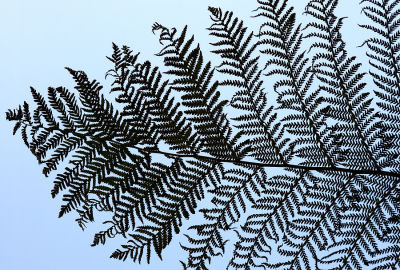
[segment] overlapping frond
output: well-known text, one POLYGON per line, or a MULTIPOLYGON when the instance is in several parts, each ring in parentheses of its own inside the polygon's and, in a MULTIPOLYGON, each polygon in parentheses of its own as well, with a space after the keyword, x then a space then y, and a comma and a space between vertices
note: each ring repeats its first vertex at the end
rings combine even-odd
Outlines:
POLYGON ((311 15, 314 19, 306 27, 311 32, 306 36, 315 40, 309 49, 316 52, 313 58, 313 71, 321 83, 320 88, 328 96, 323 100, 329 105, 328 116, 336 121, 332 128, 334 133, 342 135, 340 145, 345 161, 345 166, 355 168, 361 165, 367 168, 380 168, 386 164, 378 161, 384 154, 385 149, 381 139, 381 125, 375 118, 375 111, 372 106, 372 99, 367 91, 365 91, 364 73, 360 72, 361 65, 354 56, 348 56, 345 43, 340 32, 344 18, 337 18, 334 13, 338 0, 315 0, 308 3, 305 13, 311 15))
POLYGON ((265 183, 265 188, 263 191, 263 196, 254 203, 252 207, 256 212, 249 216, 242 228, 242 232, 239 233, 239 239, 235 246, 234 255, 228 265, 234 269, 253 269, 264 268, 272 249, 272 245, 276 244, 279 240, 281 234, 285 232, 289 220, 293 218, 298 211, 300 205, 304 200, 304 194, 309 184, 308 176, 313 176, 305 171, 293 170, 295 171, 288 171, 289 175, 281 175, 270 178, 265 183))
POLYGON ((342 214, 340 228, 336 235, 336 241, 327 246, 328 254, 320 258, 318 262, 322 267, 326 267, 340 269, 365 269, 366 266, 376 269, 382 267, 385 261, 390 269, 395 269, 397 262, 392 257, 396 253, 396 249, 399 245, 399 239, 393 238, 393 233, 398 225, 398 222, 394 222, 397 226, 390 221, 399 214, 398 190, 399 178, 363 177, 355 184, 355 189, 359 191, 356 198, 357 202, 357 207, 353 207, 348 209, 342 214), (390 238, 393 242, 387 240, 390 238))
POLYGON ((110 257, 124 260, 129 257, 135 261, 141 262, 143 256, 137 256, 138 252, 140 253, 145 252, 148 263, 150 259, 152 248, 160 258, 162 251, 170 242, 174 233, 179 233, 183 218, 187 219, 195 210, 197 206, 197 202, 205 197, 205 188, 211 186, 217 186, 221 181, 222 173, 222 169, 221 165, 210 162, 204 162, 196 160, 183 161, 178 159, 173 162, 167 169, 164 175, 167 184, 166 193, 158 198, 157 203, 153 208, 151 213, 145 217, 149 223, 136 228, 134 232, 129 234, 130 238, 128 245, 123 246, 123 250, 116 250, 110 257))
POLYGON ((333 138, 330 131, 325 125, 326 119, 326 106, 321 106, 323 99, 319 89, 312 89, 314 77, 310 63, 305 51, 302 51, 303 34, 301 31, 301 25, 296 23, 296 15, 293 10, 288 4, 288 0, 280 1, 263 1, 257 0, 260 6, 256 11, 256 17, 261 17, 266 21, 261 24, 259 35, 260 39, 259 43, 265 47, 260 51, 268 57, 266 67, 268 71, 267 76, 271 76, 275 75, 278 79, 274 85, 274 89, 278 94, 279 109, 291 110, 290 114, 283 118, 285 130, 291 134, 298 137, 295 142, 296 146, 295 153, 298 157, 305 159, 306 164, 320 166, 326 164, 333 167, 336 163, 337 155, 337 150, 333 144, 333 138))
MULTIPOLYGON (((52 193, 53 198, 61 191, 66 190, 60 212, 60 217, 75 209, 80 216, 76 221, 83 229, 88 221, 93 221, 93 208, 104 211, 114 211, 115 230, 124 233, 129 227, 129 220, 134 228, 135 216, 140 219, 143 214, 140 210, 153 207, 149 200, 142 199, 154 196, 151 192, 160 193, 161 182, 157 181, 158 186, 150 181, 143 181, 143 170, 150 170, 148 161, 152 158, 145 152, 134 152, 129 148, 139 145, 150 146, 155 145, 157 137, 147 116, 144 112, 140 112, 133 120, 132 113, 128 116, 119 114, 107 100, 99 93, 101 86, 95 81, 89 81, 85 73, 68 69, 77 83, 80 103, 76 99, 74 94, 64 88, 48 88, 49 103, 32 87, 32 94, 37 105, 32 122, 28 115, 29 107, 24 104, 24 110, 9 113, 8 118, 20 121, 25 127, 30 129, 31 138, 26 140, 31 150, 36 156, 39 162, 45 165, 43 171, 45 175, 56 169, 58 164, 67 159, 69 164, 62 173, 56 176, 52 193), (143 200, 127 219, 121 219, 120 205, 127 197, 131 199, 143 200), (107 207, 100 207, 92 201, 107 202, 107 207), (131 123, 136 123, 135 128, 130 128, 131 123), (90 199, 95 195, 99 199, 90 199), (130 117, 128 121, 123 117, 130 117), (142 194, 138 193, 141 189, 142 194)), ((97 233, 95 239, 100 237, 97 233)), ((113 234, 107 233, 109 237, 113 234)))
POLYGON ((224 246, 227 241, 222 238, 222 232, 231 228, 231 226, 239 220, 241 215, 246 211, 246 205, 249 203, 254 203, 261 194, 264 189, 264 182, 267 178, 266 171, 262 168, 246 167, 240 168, 228 169, 224 174, 224 181, 218 187, 211 191, 212 196, 211 203, 214 208, 201 209, 205 219, 205 223, 200 225, 195 225, 189 228, 197 233, 195 237, 187 235, 188 241, 188 245, 183 246, 183 249, 189 252, 189 256, 187 266, 190 269, 208 269, 207 266, 213 256, 223 255, 225 249, 224 246))
MULTIPOLYGON (((142 63, 138 63, 137 58, 138 55, 133 55, 131 50, 124 45, 121 50, 118 46, 113 44, 114 52, 113 57, 108 57, 114 64, 114 68, 106 74, 111 75, 114 79, 112 91, 116 91, 121 92, 116 101, 124 104, 128 103, 133 108, 143 103, 150 116, 152 122, 160 134, 160 139, 165 140, 172 150, 182 154, 194 153, 198 151, 201 145, 201 142, 196 134, 194 134, 191 126, 179 109, 180 104, 175 102, 175 98, 171 95, 171 89, 168 81, 163 81, 162 76, 157 67, 153 67, 149 61, 142 63)), ((126 105, 124 112, 128 111, 130 107, 126 105)))

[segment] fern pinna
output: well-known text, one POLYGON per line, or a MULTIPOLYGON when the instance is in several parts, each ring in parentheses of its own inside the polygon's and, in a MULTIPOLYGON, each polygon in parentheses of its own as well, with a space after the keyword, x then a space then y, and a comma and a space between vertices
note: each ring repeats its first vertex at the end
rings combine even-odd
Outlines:
POLYGON ((13 133, 21 130, 22 139, 43 167, 43 173, 48 177, 55 170, 53 196, 63 193, 60 217, 75 210, 78 224, 83 230, 94 219, 94 211, 110 212, 111 216, 106 229, 95 234, 92 246, 106 243, 107 239, 122 236, 127 242, 111 254, 112 258, 150 263, 154 253, 160 257, 175 235, 180 233, 186 221, 198 211, 205 221, 190 227, 181 246, 188 254, 187 260, 181 262, 184 269, 212 269, 212 258, 224 254, 229 244, 228 232, 234 230, 236 237, 232 255, 228 257, 227 269, 400 269, 400 150, 399 123, 400 115, 400 0, 362 0, 359 8, 371 23, 360 26, 374 34, 362 44, 370 63, 363 64, 348 52, 348 47, 341 33, 344 19, 335 16, 339 0, 311 0, 305 4, 304 15, 308 22, 302 26, 288 0, 258 0, 254 16, 260 27, 253 32, 230 11, 210 7, 210 26, 208 30, 213 39, 212 51, 219 59, 216 64, 206 60, 202 50, 186 26, 181 31, 155 23, 152 28, 162 46, 157 54, 164 64, 163 71, 126 46, 113 45, 113 54, 108 58, 113 66, 105 75, 112 80, 111 92, 118 94, 113 102, 102 95, 102 86, 83 72, 67 68, 76 83, 75 91, 60 87, 48 89, 47 99, 38 91, 31 87, 34 106, 26 103, 6 113, 7 120, 15 122, 13 133), (208 202, 207 208, 197 209, 201 200, 208 202), (231 100, 226 100, 224 93, 231 93, 231 100))

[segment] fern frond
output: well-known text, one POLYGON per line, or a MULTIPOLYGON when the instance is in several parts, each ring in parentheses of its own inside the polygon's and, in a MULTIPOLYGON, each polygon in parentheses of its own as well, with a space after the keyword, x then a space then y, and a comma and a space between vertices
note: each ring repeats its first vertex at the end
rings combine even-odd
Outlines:
POLYGON ((226 100, 220 101, 219 99, 221 94, 218 90, 218 81, 213 82, 214 71, 211 67, 210 62, 204 64, 204 59, 199 46, 192 48, 194 38, 186 39, 187 28, 185 27, 178 38, 175 38, 176 30, 170 30, 156 23, 153 30, 161 29, 160 41, 168 42, 158 55, 163 57, 165 66, 170 69, 165 73, 176 76, 171 82, 172 89, 183 93, 182 98, 182 105, 186 107, 184 111, 188 120, 192 121, 195 129, 203 142, 204 151, 216 157, 238 159, 245 154, 246 149, 240 149, 236 143, 241 134, 239 133, 231 139, 232 133, 229 121, 223 111, 223 107, 227 104, 226 100))
POLYGON ((77 209, 77 213, 79 214, 79 218, 76 219, 76 221, 82 230, 86 229, 86 224, 89 222, 94 222, 94 210, 101 211, 112 211, 112 208, 109 203, 105 200, 101 199, 102 200, 94 199, 90 199, 85 203, 87 204, 83 205, 81 209, 77 209))
POLYGON ((217 37, 218 41, 211 44, 217 48, 214 53, 220 55, 223 60, 217 70, 222 74, 227 76, 226 80, 221 82, 221 85, 228 86, 232 86, 238 89, 231 101, 231 106, 245 112, 239 116, 234 118, 238 123, 237 128, 242 131, 244 135, 251 136, 247 143, 252 146, 252 150, 249 154, 256 157, 259 160, 270 163, 284 163, 290 160, 292 154, 291 147, 287 148, 288 140, 280 140, 282 136, 282 131, 280 123, 276 123, 276 113, 273 113, 273 108, 267 106, 267 97, 262 88, 263 82, 260 78, 262 73, 258 66, 259 57, 253 56, 257 48, 257 44, 253 42, 254 37, 253 33, 248 33, 247 28, 243 26, 243 22, 233 16, 233 12, 222 12, 221 9, 209 7, 211 14, 211 18, 214 22, 209 29, 211 35, 217 37))
POLYGON ((342 165, 352 168, 356 168, 361 165, 366 167, 379 169, 384 165, 379 163, 379 156, 375 156, 383 146, 381 139, 382 135, 378 124, 375 117, 376 114, 372 106, 372 99, 364 89, 366 85, 363 80, 365 74, 359 71, 361 64, 356 62, 356 58, 348 56, 346 49, 346 44, 343 40, 340 31, 343 24, 343 18, 337 18, 334 13, 338 0, 313 0, 308 3, 305 13, 311 15, 315 20, 307 25, 306 28, 310 28, 310 32, 306 37, 319 39, 311 46, 310 50, 316 49, 317 52, 313 58, 313 70, 319 80, 323 85, 319 87, 329 96, 324 100, 330 105, 326 115, 339 122, 335 125, 335 132, 343 134, 341 146, 347 153, 346 163, 342 165))
POLYGON ((75 80, 75 93, 63 87, 48 88, 47 99, 32 87, 33 107, 26 103, 6 113, 6 119, 14 123, 13 134, 20 130, 24 142, 42 166, 45 177, 57 170, 51 196, 63 195, 60 217, 74 210, 77 214, 76 222, 83 229, 94 220, 96 210, 107 212, 112 217, 104 223, 104 228, 94 235, 92 246, 104 245, 112 238, 123 237, 128 242, 110 254, 112 258, 149 263, 154 253, 162 259, 163 251, 181 231, 185 223, 197 210, 204 218, 204 222, 193 225, 182 248, 189 253, 187 263, 181 262, 184 269, 208 269, 214 256, 224 255, 227 245, 226 232, 231 229, 239 235, 227 269, 397 269, 400 265, 400 173, 399 106, 400 0, 362 0, 363 12, 374 24, 361 26, 377 34, 365 42, 372 69, 370 73, 378 89, 373 96, 367 92, 366 78, 356 57, 349 56, 340 31, 345 21, 334 14, 339 0, 309 0, 305 12, 312 20, 304 29, 296 20, 296 15, 288 0, 259 0, 255 17, 264 20, 256 36, 232 12, 210 7, 212 24, 208 30, 215 39, 212 52, 222 58, 216 67, 206 60, 194 36, 188 37, 186 26, 181 32, 155 23, 152 30, 158 34, 162 48, 157 55, 162 58, 165 70, 139 60, 140 56, 127 46, 120 47, 113 43, 113 54, 108 57, 113 66, 106 74, 112 81, 110 92, 116 94, 115 102, 122 107, 120 111, 106 98, 98 81, 89 79, 85 72, 66 68, 75 80), (263 74, 271 81, 275 94, 265 92, 263 74), (197 205, 207 197, 211 205, 199 210, 197 205), (224 99, 227 88, 234 91, 230 102, 224 99), (305 38, 314 41, 308 51, 304 50, 305 38), (278 108, 271 106, 270 98, 275 96, 278 108), (374 110, 375 103, 380 107, 380 113, 374 110), (267 65, 259 67, 264 59, 267 65))
POLYGON ((299 206, 297 214, 287 225, 286 231, 281 245, 278 246, 277 250, 280 256, 279 263, 267 263, 267 265, 273 269, 280 267, 283 269, 295 269, 314 268, 315 260, 321 252, 325 250, 326 246, 334 242, 336 233, 340 228, 341 214, 348 208, 358 206, 353 204, 352 196, 356 196, 351 189, 352 185, 357 182, 355 174, 350 175, 346 173, 327 173, 321 177, 312 177, 312 185, 309 185, 303 201, 299 206))
MULTIPOLYGON (((168 179, 166 182, 169 186, 166 193, 158 198, 157 203, 146 218, 150 224, 137 227, 134 232, 129 234, 130 238, 129 242, 136 245, 125 246, 124 250, 116 250, 112 255, 113 258, 123 259, 129 257, 135 261, 141 261, 141 257, 135 257, 136 252, 151 251, 151 246, 160 258, 163 249, 169 244, 174 233, 179 233, 183 218, 187 219, 194 211, 197 206, 197 201, 204 198, 205 187, 212 185, 215 186, 220 183, 222 166, 218 164, 193 160, 184 161, 177 159, 171 165, 167 175, 163 175, 168 179)), ((150 261, 151 254, 147 253, 147 261, 150 261)))
POLYGON ((6 113, 6 120, 16 122, 13 129, 13 135, 15 135, 19 129, 21 129, 21 133, 22 139, 27 147, 30 149, 32 149, 28 140, 27 128, 31 126, 32 126, 32 121, 31 114, 29 108, 28 102, 24 102, 23 109, 20 105, 18 109, 12 109, 14 110, 9 109, 6 113))
MULTIPOLYGON (((376 255, 391 254, 391 249, 380 248, 381 244, 386 242, 385 238, 391 230, 388 220, 394 212, 399 213, 399 205, 394 198, 398 197, 398 188, 399 182, 398 178, 386 178, 384 182, 381 177, 365 177, 357 184, 362 191, 362 186, 366 184, 368 192, 363 192, 359 194, 359 203, 361 211, 357 211, 357 209, 352 209, 345 212, 342 217, 342 223, 335 242, 328 246, 329 253, 317 262, 322 266, 337 265, 337 269, 362 269, 366 265, 370 265, 375 261, 379 267, 380 260, 374 260, 376 255)), ((399 241, 394 245, 399 245, 399 241)))
POLYGON ((373 24, 363 25, 360 26, 369 30, 376 35, 364 41, 369 50, 366 55, 369 57, 372 68, 370 72, 375 84, 379 88, 374 92, 379 99, 377 103, 381 111, 378 114, 383 121, 383 128, 385 131, 385 138, 391 146, 390 151, 386 151, 386 155, 390 155, 387 166, 398 171, 399 163, 398 158, 400 146, 398 121, 400 98, 400 67, 399 63, 400 59, 400 12, 398 0, 378 0, 374 1, 364 0, 360 3, 364 5, 362 11, 370 20, 373 24))
POLYGON ((93 189, 96 186, 102 184, 103 179, 114 170, 117 166, 128 154, 126 149, 122 149, 116 145, 109 145, 106 151, 102 150, 99 151, 98 156, 91 159, 73 180, 69 185, 70 187, 69 192, 63 196, 63 201, 65 202, 61 207, 59 217, 60 217, 74 209, 82 202, 87 200, 89 191, 93 189))
MULTIPOLYGON (((123 51, 119 54, 124 57, 116 62, 114 70, 112 70, 113 77, 117 79, 112 83, 119 85, 119 88, 122 93, 116 101, 126 103, 132 103, 132 99, 137 93, 142 98, 141 102, 145 103, 147 109, 154 124, 158 130, 162 139, 170 146, 171 150, 177 151, 178 153, 185 154, 197 152, 200 144, 198 137, 194 134, 190 125, 179 110, 180 103, 176 104, 174 98, 171 98, 171 90, 168 85, 168 81, 162 81, 162 77, 157 67, 152 68, 151 63, 147 61, 144 63, 137 63, 137 55, 132 57, 131 52, 127 47, 123 47, 123 51), (122 97, 128 97, 127 99, 122 97)), ((114 55, 119 51, 118 46, 114 45, 114 55)))

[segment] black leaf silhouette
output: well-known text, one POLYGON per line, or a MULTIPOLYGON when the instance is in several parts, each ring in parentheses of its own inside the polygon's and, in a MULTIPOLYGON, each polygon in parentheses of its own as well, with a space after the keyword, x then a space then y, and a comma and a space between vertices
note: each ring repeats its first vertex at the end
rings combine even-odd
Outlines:
POLYGON ((110 212, 112 218, 103 223, 107 227, 94 235, 92 246, 105 245, 110 238, 121 236, 127 241, 111 254, 111 258, 150 263, 155 253, 159 258, 175 236, 181 233, 186 221, 199 211, 204 221, 189 227, 181 246, 188 254, 187 261, 180 261, 184 269, 210 269, 213 256, 224 256, 228 245, 233 243, 233 254, 229 259, 227 269, 398 269, 400 265, 400 36, 400 0, 361 0, 361 11, 371 22, 360 26, 375 35, 364 42, 369 63, 362 63, 348 52, 348 47, 341 33, 345 19, 335 16, 339 0, 311 0, 305 3, 304 15, 310 20, 303 27, 288 0, 259 0, 253 18, 261 21, 256 33, 231 12, 209 6, 212 53, 218 56, 217 63, 208 62, 187 25, 181 30, 154 23, 152 29, 162 47, 157 54, 165 67, 159 68, 128 47, 113 44, 113 54, 108 57, 113 66, 105 75, 113 81, 110 91, 116 95, 115 101, 108 99, 99 82, 89 79, 85 72, 66 68, 75 82, 75 90, 71 91, 63 87, 49 87, 46 97, 31 87, 34 104, 24 103, 17 108, 6 111, 6 119, 14 123, 13 135, 20 131, 25 144, 43 167, 43 174, 49 178, 56 171, 52 196, 62 195, 61 217, 71 212, 79 214, 76 220, 82 231, 95 219, 95 211, 110 212), (228 232, 234 232, 238 238, 228 242, 228 232), (205 208, 197 209, 201 200, 209 203, 205 208), (374 84, 368 84, 368 76, 372 77, 374 84), (233 97, 227 101, 225 91, 233 97))

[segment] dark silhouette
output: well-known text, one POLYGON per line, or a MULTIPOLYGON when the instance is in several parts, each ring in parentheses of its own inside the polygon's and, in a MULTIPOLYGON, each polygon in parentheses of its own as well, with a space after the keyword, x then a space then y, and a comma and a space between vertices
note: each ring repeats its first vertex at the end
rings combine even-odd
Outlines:
POLYGON ((222 59, 216 65, 205 60, 200 47, 187 33, 187 26, 181 31, 155 23, 153 29, 163 47, 157 55, 163 59, 165 72, 161 72, 148 61, 140 62, 139 56, 128 47, 113 45, 114 54, 108 58, 115 66, 105 75, 113 79, 111 92, 119 94, 115 101, 123 106, 121 112, 101 93, 102 87, 98 82, 89 80, 84 72, 67 68, 76 83, 76 94, 62 87, 48 89, 47 101, 36 89, 30 88, 36 105, 33 110, 26 102, 17 109, 7 112, 7 119, 15 122, 14 135, 20 128, 23 141, 44 167, 43 172, 47 177, 53 171, 59 171, 55 178, 52 196, 65 192, 59 216, 75 210, 78 214, 77 222, 82 229, 93 220, 93 211, 110 211, 113 215, 109 228, 96 234, 92 246, 105 243, 107 239, 120 235, 128 239, 128 243, 112 253, 111 258, 149 262, 154 251, 161 259, 162 252, 181 229, 183 221, 195 213, 199 200, 210 200, 209 208, 199 210, 204 216, 206 222, 191 227, 182 248, 189 253, 188 262, 182 262, 184 269, 207 269, 211 257, 224 254, 226 241, 223 231, 235 230, 239 238, 228 266, 233 269, 399 269, 400 262, 400 0, 362 0, 362 12, 371 20, 371 25, 361 25, 375 34, 365 42, 370 60, 370 75, 363 73, 356 57, 348 54, 341 32, 343 19, 334 15, 339 0, 310 0, 304 10, 311 22, 303 26, 296 22, 296 15, 286 0, 259 0, 255 16, 263 22, 255 35, 231 12, 224 12, 219 8, 209 8, 212 24, 208 30, 213 38, 214 53, 222 59), (220 90, 234 92, 231 101, 222 99, 220 90), (271 105, 269 94, 273 92, 277 99, 277 106, 271 105), (273 89, 264 89, 264 80, 273 81, 273 89), (250 207, 251 211, 242 225, 239 220, 250 207), (366 84, 366 76, 372 76, 375 86, 366 84), (312 41, 312 46, 304 50, 304 40, 312 41), (69 161, 63 170, 57 168, 64 161, 69 161), (227 105, 235 112, 233 118, 226 109, 227 105))

